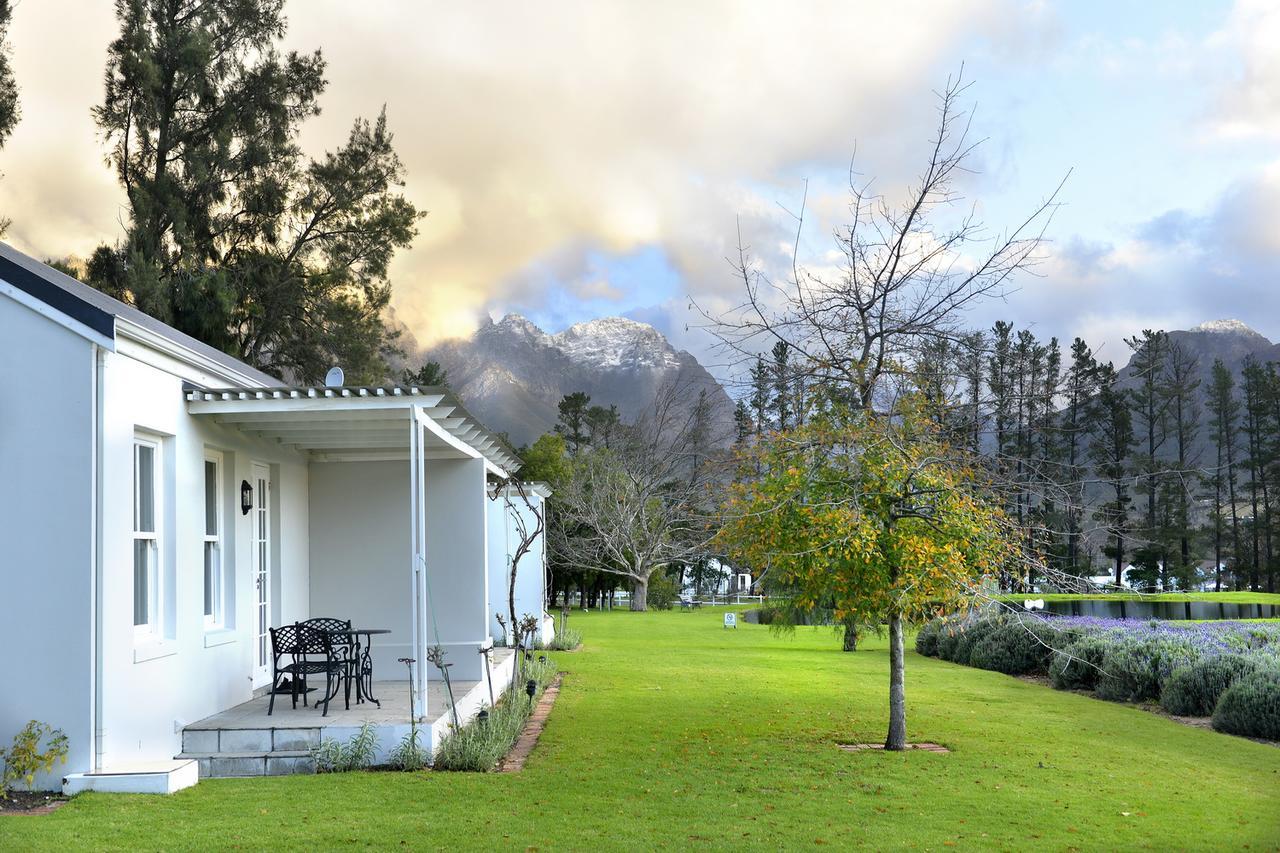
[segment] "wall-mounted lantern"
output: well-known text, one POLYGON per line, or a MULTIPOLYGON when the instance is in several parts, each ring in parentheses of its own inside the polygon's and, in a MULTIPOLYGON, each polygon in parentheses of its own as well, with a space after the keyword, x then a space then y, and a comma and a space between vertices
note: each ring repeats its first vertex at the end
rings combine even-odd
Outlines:
POLYGON ((247 515, 253 507, 253 488, 248 480, 242 480, 240 488, 241 506, 242 514, 247 515))

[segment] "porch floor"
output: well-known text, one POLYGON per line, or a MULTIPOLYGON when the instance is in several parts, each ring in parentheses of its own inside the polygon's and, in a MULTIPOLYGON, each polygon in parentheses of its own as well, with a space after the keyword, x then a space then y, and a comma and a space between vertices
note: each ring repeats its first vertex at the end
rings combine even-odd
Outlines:
MULTIPOLYGON (((313 690, 308 696, 309 705, 304 707, 300 699, 296 711, 289 695, 277 695, 273 714, 268 717, 269 694, 261 696, 185 726, 185 730, 284 729, 307 729, 329 727, 357 727, 366 721, 378 725, 408 723, 410 719, 409 684, 407 680, 374 682, 373 693, 381 703, 381 708, 369 701, 357 704, 353 695, 350 709, 345 708, 341 694, 330 702, 328 716, 322 716, 321 707, 316 706, 315 697, 322 694, 320 690, 313 690)), ((450 710, 449 694, 442 679, 428 679, 426 714, 420 714, 428 723, 443 718, 450 710)), ((510 649, 495 648, 493 655, 494 696, 501 695, 503 664, 513 653, 510 649)), ((459 703, 476 688, 484 690, 485 705, 489 696, 484 681, 465 681, 453 680, 452 685, 454 699, 459 703)))

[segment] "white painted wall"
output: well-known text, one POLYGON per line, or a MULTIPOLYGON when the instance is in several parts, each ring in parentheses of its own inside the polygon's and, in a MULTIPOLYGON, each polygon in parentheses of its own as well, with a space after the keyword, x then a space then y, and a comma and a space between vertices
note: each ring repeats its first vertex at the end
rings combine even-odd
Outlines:
POLYGON ((182 386, 184 380, 215 386, 219 381, 135 344, 107 358, 104 380, 103 491, 103 767, 111 769, 142 761, 170 758, 179 752, 181 726, 252 698, 255 595, 252 576, 250 517, 239 512, 239 483, 251 478, 250 467, 255 460, 269 465, 272 475, 274 577, 271 621, 276 625, 308 617, 307 466, 304 459, 291 451, 187 413, 182 386), (164 593, 167 615, 162 643, 139 646, 132 625, 132 448, 136 429, 163 435, 164 502, 162 559, 169 580, 164 593), (224 453, 223 489, 224 557, 233 594, 226 631, 206 632, 203 620, 203 464, 206 448, 224 453))
MULTIPOLYGON (((545 511, 542 496, 530 493, 528 498, 533 504, 532 508, 516 493, 509 500, 501 494, 489 502, 488 513, 489 591, 490 601, 488 612, 491 635, 501 641, 503 632, 494 615, 500 613, 509 620, 507 591, 510 580, 510 564, 520 540, 516 516, 523 518, 526 530, 533 531, 538 523, 533 513, 545 511)), ((516 572, 515 605, 517 617, 530 613, 539 619, 540 627, 539 639, 547 643, 551 638, 546 627, 542 626, 545 600, 545 536, 539 536, 521 560, 516 572)))
POLYGON ((393 633, 373 636, 374 674, 379 679, 406 679, 406 670, 396 659, 412 656, 412 586, 410 545, 409 466, 408 461, 312 463, 310 477, 310 614, 352 620, 354 627, 387 628, 393 633))
MULTIPOLYGON (((426 529, 425 546, 428 602, 426 617, 427 642, 444 646, 452 666, 451 678, 477 680, 483 676, 483 661, 477 651, 489 639, 488 594, 487 504, 485 463, 483 459, 428 459, 425 464, 425 509, 426 529)), ((428 677, 435 677, 435 670, 431 669, 428 677)))
MULTIPOLYGON (((91 726, 93 662, 91 653, 93 541, 92 537, 93 407, 94 357, 90 342, 4 295, 0 295, 0 610, 7 649, 0 656, 0 746, 7 747, 13 736, 33 717, 63 730, 71 740, 68 768, 87 768, 92 756, 91 726)), ((39 788, 57 788, 61 769, 36 781, 39 788)))

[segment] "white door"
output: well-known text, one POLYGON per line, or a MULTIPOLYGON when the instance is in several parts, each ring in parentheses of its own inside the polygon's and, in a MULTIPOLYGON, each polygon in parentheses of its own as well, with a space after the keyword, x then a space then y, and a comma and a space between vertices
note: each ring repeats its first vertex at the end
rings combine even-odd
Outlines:
POLYGON ((271 609, 272 559, 271 514, 270 510, 271 494, 270 472, 268 466, 254 462, 251 466, 252 504, 252 575, 254 580, 255 596, 254 630, 256 639, 253 683, 255 687, 268 684, 270 680, 272 659, 269 629, 272 625, 271 609))

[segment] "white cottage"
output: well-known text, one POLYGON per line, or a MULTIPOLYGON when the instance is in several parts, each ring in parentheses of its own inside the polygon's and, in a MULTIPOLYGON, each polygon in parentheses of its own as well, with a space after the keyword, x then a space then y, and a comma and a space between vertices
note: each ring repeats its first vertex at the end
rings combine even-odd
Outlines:
MULTIPOLYGON (((378 724, 383 749, 397 742, 409 725, 409 670, 399 659, 412 658, 415 713, 435 742, 455 712, 425 649, 438 644, 446 650, 454 704, 460 716, 477 712, 511 676, 511 654, 493 646, 493 614, 505 611, 513 514, 541 511, 545 490, 529 490, 530 504, 501 499, 519 462, 504 442, 477 423, 447 390, 436 388, 281 388, 278 381, 0 243, 0 624, 9 647, 0 657, 0 743, 33 718, 61 728, 71 740, 64 789, 170 791, 206 775, 254 775, 307 769, 307 748, 325 736, 342 736, 367 719, 378 724), (379 703, 334 701, 327 715, 278 695, 272 715, 265 715, 273 668, 269 629, 315 617, 333 617, 387 633, 366 636, 379 703)), ((521 611, 539 614, 545 627, 545 567, 540 540, 522 560, 517 582, 521 611)))

